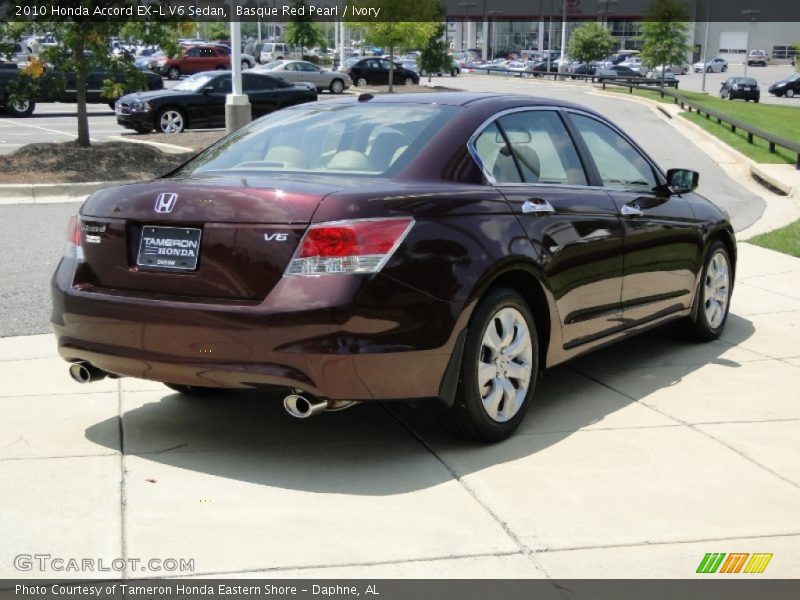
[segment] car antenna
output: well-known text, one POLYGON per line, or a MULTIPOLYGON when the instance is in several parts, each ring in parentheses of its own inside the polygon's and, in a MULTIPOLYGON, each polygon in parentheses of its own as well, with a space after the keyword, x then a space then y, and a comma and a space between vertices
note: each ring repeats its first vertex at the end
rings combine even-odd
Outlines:
POLYGON ((357 99, 359 102, 363 102, 368 101, 374 98, 374 95, 370 93, 360 93, 357 99))

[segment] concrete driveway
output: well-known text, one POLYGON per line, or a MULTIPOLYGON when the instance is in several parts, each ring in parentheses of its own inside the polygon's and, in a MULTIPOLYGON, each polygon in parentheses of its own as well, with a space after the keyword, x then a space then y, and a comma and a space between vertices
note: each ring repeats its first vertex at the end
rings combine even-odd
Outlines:
POLYGON ((431 410, 396 404, 366 405, 300 422, 284 414, 277 396, 233 393, 199 399, 180 396, 158 384, 132 379, 106 380, 83 387, 71 381, 49 335, 0 339, 0 481, 0 577, 87 577, 87 572, 19 571, 14 566, 17 555, 49 554, 52 558, 127 559, 194 559, 193 569, 141 572, 142 562, 121 572, 92 573, 88 576, 157 576, 227 574, 245 577, 618 577, 691 578, 706 552, 773 553, 763 577, 800 577, 800 260, 741 243, 739 273, 729 324, 722 340, 702 345, 688 343, 663 329, 547 372, 521 431, 503 444, 478 447, 454 441, 442 433, 431 410))

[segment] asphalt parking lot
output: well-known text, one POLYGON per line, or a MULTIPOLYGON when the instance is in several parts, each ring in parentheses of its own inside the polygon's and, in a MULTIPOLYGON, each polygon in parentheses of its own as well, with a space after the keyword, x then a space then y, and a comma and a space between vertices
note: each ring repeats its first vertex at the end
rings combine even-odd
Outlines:
MULTIPOLYGON (((13 560, 20 554, 46 553, 65 558, 193 559, 193 568, 180 572, 144 572, 128 563, 123 577, 227 574, 238 577, 423 577, 691 578, 707 552, 773 553, 764 577, 800 577, 800 403, 800 260, 742 243, 729 323, 722 340, 700 345, 687 342, 665 328, 547 371, 521 432, 502 444, 477 447, 452 440, 439 429, 433 409, 388 403, 365 405, 299 422, 286 415, 276 394, 230 393, 200 399, 181 396, 156 383, 133 379, 105 380, 83 387, 70 380, 49 333, 49 277, 60 253, 66 217, 78 207, 74 204, 0 205, 0 298, 0 379, 0 478, 12 493, 0 495, 0 577, 86 577, 83 573, 17 571, 13 560)), ((701 171, 701 190, 731 211, 738 230, 759 219, 765 200, 732 181, 718 165, 646 106, 597 95, 571 84, 462 77, 459 87, 528 93, 568 99, 593 107, 622 125, 665 167, 689 165, 701 171)))

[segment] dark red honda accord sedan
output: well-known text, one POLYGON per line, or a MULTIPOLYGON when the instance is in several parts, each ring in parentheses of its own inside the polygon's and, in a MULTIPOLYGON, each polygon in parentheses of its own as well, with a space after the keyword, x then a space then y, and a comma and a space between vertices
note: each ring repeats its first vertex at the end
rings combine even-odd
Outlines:
POLYGON ((601 116, 578 106, 528 97, 492 94, 433 93, 332 100, 285 109, 255 122, 218 142, 172 173, 155 181, 94 192, 70 223, 67 250, 53 278, 53 321, 60 352, 79 382, 123 375, 156 380, 189 395, 219 388, 284 388, 287 411, 301 417, 363 401, 429 398, 439 402, 445 422, 459 435, 482 441, 502 440, 516 429, 530 405, 540 370, 671 320, 680 320, 688 333, 701 341, 718 337, 726 323, 735 270, 736 242, 727 214, 694 192, 699 174, 682 168, 664 172, 625 133, 601 116))

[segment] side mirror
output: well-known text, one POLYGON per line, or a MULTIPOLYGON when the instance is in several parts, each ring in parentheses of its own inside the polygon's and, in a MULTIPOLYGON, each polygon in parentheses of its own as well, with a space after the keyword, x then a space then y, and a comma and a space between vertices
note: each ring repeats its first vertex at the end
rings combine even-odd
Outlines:
POLYGON ((690 192, 696 189, 699 183, 699 173, 688 169, 669 169, 667 173, 667 183, 673 193, 678 194, 690 192))

